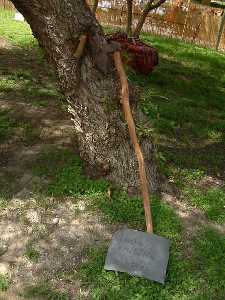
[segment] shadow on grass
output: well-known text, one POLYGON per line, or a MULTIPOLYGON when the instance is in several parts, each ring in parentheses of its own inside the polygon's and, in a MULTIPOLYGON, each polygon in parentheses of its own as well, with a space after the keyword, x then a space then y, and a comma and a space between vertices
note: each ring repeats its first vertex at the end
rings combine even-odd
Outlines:
POLYGON ((130 80, 140 86, 142 91, 142 100, 140 105, 152 124, 152 134, 158 149, 158 161, 163 173, 167 175, 169 180, 177 185, 181 192, 189 190, 189 194, 185 193, 188 204, 193 205, 203 210, 209 219, 223 223, 225 219, 224 208, 224 188, 221 183, 217 188, 219 192, 203 190, 197 186, 204 176, 213 177, 213 181, 223 181, 225 177, 225 157, 224 153, 225 145, 225 64, 224 55, 205 49, 173 40, 142 35, 144 40, 159 49, 160 62, 152 74, 147 77, 130 72, 129 76, 130 80), (203 175, 195 177, 198 173, 203 175))
POLYGON ((130 72, 129 76, 132 81, 142 87, 142 97, 141 106, 143 110, 148 117, 152 124, 155 142, 166 158, 178 166, 183 166, 187 168, 203 167, 207 174, 211 174, 222 177, 225 176, 224 170, 225 154, 224 156, 225 142, 225 90, 224 86, 225 82, 225 76, 219 67, 220 65, 216 59, 211 63, 205 69, 198 65, 200 53, 191 63, 183 62, 176 55, 176 61, 171 57, 168 58, 162 57, 160 65, 156 69, 149 77, 138 75, 130 72))
POLYGON ((0 49, 0 57, 2 61, 0 73, 1 78, 0 85, 0 100, 8 99, 16 102, 18 101, 25 101, 34 105, 41 106, 47 106, 49 101, 55 101, 58 103, 62 102, 63 97, 60 93, 56 85, 56 77, 53 70, 45 60, 42 51, 37 47, 29 50, 17 48, 9 49, 0 49))

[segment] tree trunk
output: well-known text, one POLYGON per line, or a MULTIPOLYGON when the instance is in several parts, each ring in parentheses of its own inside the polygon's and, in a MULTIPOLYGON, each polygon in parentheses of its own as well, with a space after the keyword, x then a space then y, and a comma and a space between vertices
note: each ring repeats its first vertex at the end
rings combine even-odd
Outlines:
POLYGON ((126 29, 128 36, 131 36, 132 34, 132 26, 133 10, 133 0, 127 0, 127 29, 126 29))
MULTIPOLYGON (((132 192, 138 192, 139 182, 137 160, 129 138, 127 127, 120 106, 120 86, 116 74, 111 53, 114 46, 107 43, 101 28, 96 19, 84 0, 13 0, 14 6, 23 14, 50 60, 56 69, 62 89, 69 104, 69 111, 72 115, 75 129, 78 139, 80 155, 85 163, 87 173, 92 177, 103 177, 109 180, 114 184, 132 192), (87 33, 89 38, 81 61, 77 61, 74 55, 80 36, 87 33)), ((148 137, 140 141, 145 158, 149 186, 151 191, 157 191, 159 183, 154 156, 154 146, 148 137)), ((142 116, 133 103, 133 107, 136 123, 143 121, 142 116)))

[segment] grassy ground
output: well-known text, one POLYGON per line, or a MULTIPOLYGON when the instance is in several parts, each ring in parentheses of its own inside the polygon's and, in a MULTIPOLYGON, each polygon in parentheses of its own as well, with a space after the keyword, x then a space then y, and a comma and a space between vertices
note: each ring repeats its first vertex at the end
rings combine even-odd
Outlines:
MULTIPOLYGON (((225 156, 223 150, 225 146, 225 74, 223 70, 225 66, 224 55, 211 51, 174 41, 162 40, 156 38, 152 41, 161 53, 161 64, 149 78, 135 77, 134 79, 144 86, 142 107, 153 123, 155 139, 161 156, 161 164, 162 168, 169 178, 179 186, 185 197, 185 201, 204 210, 210 219, 223 223, 225 219, 224 202, 224 191, 223 187, 225 175, 225 156), (211 187, 203 184, 205 174, 221 180, 221 184, 216 184, 211 187)), ((151 37, 144 37, 145 42, 151 42, 151 37)))
MULTIPOLYGON (((225 217, 225 189, 224 185, 225 171, 225 64, 224 55, 215 52, 179 42, 145 35, 142 40, 153 45, 160 51, 160 64, 150 76, 141 76, 129 71, 129 79, 140 88, 142 96, 140 105, 152 124, 151 134, 158 149, 158 160, 161 170, 179 190, 179 202, 190 209, 197 209, 205 218, 206 222, 191 230, 186 228, 186 224, 176 211, 160 199, 155 198, 152 203, 153 217, 156 233, 171 239, 171 252, 168 270, 168 278, 164 286, 124 274, 103 271, 104 260, 109 241, 103 243, 99 246, 91 245, 84 249, 83 258, 72 268, 55 272, 52 278, 48 277, 29 283, 20 294, 27 299, 59 299, 63 300, 74 299, 111 299, 148 300, 154 299, 223 300, 225 293, 225 256, 225 238, 210 225, 215 223, 224 225, 225 217), (75 284, 79 277, 81 293, 69 292, 70 286, 75 284)), ((0 11, 0 35, 17 47, 0 49, 0 57, 7 59, 0 71, 0 141, 2 145, 24 147, 28 150, 49 142, 42 138, 43 128, 39 118, 46 119, 49 111, 55 109, 63 111, 61 96, 54 83, 55 79, 47 64, 43 62, 43 56, 26 23, 12 21, 12 13, 0 11), (20 113, 20 102, 34 112, 30 118, 20 113), (16 58, 16 70, 10 63, 12 57, 16 58)), ((104 221, 119 226, 124 223, 135 229, 144 229, 144 212, 139 198, 130 198, 122 191, 115 191, 111 200, 107 200, 107 183, 101 180, 93 181, 85 177, 80 159, 74 153, 75 144, 70 145, 70 149, 60 147, 55 143, 41 150, 26 166, 38 180, 32 185, 32 189, 40 196, 33 209, 44 211, 48 217, 57 203, 67 203, 65 199, 69 197, 74 217, 80 214, 81 219, 85 219, 83 208, 79 205, 78 199, 85 202, 87 211, 92 213, 97 212, 103 216, 104 221)), ((16 177, 7 170, 11 152, 5 152, 4 147, 1 153, 3 166, 6 170, 0 178, 0 211, 4 212, 5 208, 13 204, 11 200, 18 182, 16 177)), ((37 267, 43 258, 42 250, 36 239, 25 244, 22 256, 32 264, 37 267)), ((0 291, 5 291, 15 284, 16 279, 10 277, 10 273, 0 275, 0 291)), ((22 210, 19 220, 30 225, 22 210)), ((52 121, 53 128, 60 117, 59 112, 59 118, 52 121)), ((52 255, 57 252, 54 245, 52 255)), ((49 246, 51 240, 49 233, 49 246)))

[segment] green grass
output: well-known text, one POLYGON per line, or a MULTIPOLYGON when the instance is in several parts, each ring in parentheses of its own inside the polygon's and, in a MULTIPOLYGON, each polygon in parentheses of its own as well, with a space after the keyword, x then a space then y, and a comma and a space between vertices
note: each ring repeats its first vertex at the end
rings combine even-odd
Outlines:
POLYGON ((65 196, 93 196, 100 193, 101 194, 105 192, 107 188, 108 184, 103 180, 98 180, 94 181, 87 178, 84 174, 82 168, 82 163, 79 157, 74 153, 70 150, 58 149, 50 149, 42 153, 41 153, 37 160, 36 165, 34 165, 33 170, 36 175, 45 177, 47 176, 51 181, 47 188, 47 193, 56 197, 65 196))
POLYGON ((200 189, 188 187, 188 188, 184 189, 184 194, 186 197, 190 202, 190 203, 196 207, 201 208, 209 219, 219 223, 224 223, 225 219, 225 192, 223 189, 219 188, 212 188, 206 191, 201 191, 200 189))
MULTIPOLYGON (((155 232, 170 239, 171 243, 170 258, 168 269, 168 276, 165 286, 139 278, 120 273, 108 272, 103 269, 106 252, 106 248, 100 249, 90 249, 89 252, 87 263, 82 265, 79 273, 82 279, 82 285, 90 289, 90 299, 150 299, 172 299, 209 300, 213 299, 218 300, 222 300, 225 292, 225 288, 223 280, 225 275, 223 270, 224 260, 225 242, 224 238, 212 230, 204 229, 196 236, 192 242, 187 243, 183 237, 184 231, 180 221, 172 209, 155 197, 152 202, 153 221, 155 225, 155 232)), ((91 181, 82 176, 82 166, 79 158, 70 151, 59 150, 55 151, 50 150, 40 156, 38 163, 38 167, 34 170, 41 176, 47 176, 53 180, 49 186, 51 192, 53 186, 57 195, 85 196, 91 208, 95 208, 99 209, 104 213, 107 222, 116 223, 126 223, 129 227, 144 230, 144 213, 141 199, 137 197, 130 198, 123 192, 115 190, 111 199, 107 199, 105 185, 104 188, 96 181, 91 181), (95 189, 90 188, 90 181, 92 187, 94 185, 95 189)), ((188 181, 198 181, 203 175, 201 171, 191 172, 185 172, 181 175, 188 181)), ((71 278, 71 274, 67 275, 71 278)), ((66 279, 66 272, 64 275, 66 279)))
MULTIPOLYGON (((95 199, 95 205, 102 210, 104 214, 107 218, 107 221, 115 223, 123 223, 127 224, 132 227, 141 229, 145 231, 144 212, 142 199, 138 197, 130 197, 125 193, 120 191, 116 191, 110 200, 105 197, 99 197, 95 199)), ((153 197, 152 201, 151 203, 154 227, 155 232, 173 239, 177 239, 181 231, 181 225, 179 221, 172 210, 166 205, 157 197, 153 197)))
MULTIPOLYGON (((0 97, 14 101, 18 99, 31 104, 37 107, 44 107, 48 106, 50 101, 54 101, 58 104, 62 104, 63 100, 62 96, 59 92, 54 81, 55 81, 55 76, 51 69, 46 64, 44 68, 42 65, 42 57, 39 65, 36 60, 25 61, 25 60, 21 62, 20 54, 21 50, 10 50, 11 54, 16 57, 15 68, 18 63, 18 69, 7 69, 7 61, 8 60, 4 61, 3 67, 0 71, 0 97), (28 71, 27 68, 29 68, 29 64, 33 64, 32 65, 33 70, 28 71)), ((32 52, 31 49, 28 55, 30 56, 32 52)), ((39 51, 35 49, 33 54, 39 51)))
POLYGON ((10 47, 7 49, 1 49, 1 54, 0 84, 0 99, 18 100, 30 103, 37 107, 47 107, 50 101, 53 101, 61 106, 64 106, 64 98, 55 84, 56 78, 53 70, 44 60, 44 51, 38 47, 37 41, 33 36, 30 27, 26 22, 14 21, 14 12, 4 10, 0 9, 0 37, 2 37, 14 46, 18 46, 16 48, 10 47), (8 64, 8 60, 13 57, 14 64, 9 69, 8 64))
POLYGON ((21 142, 22 142, 26 145, 32 145, 39 141, 40 137, 40 130, 31 124, 29 120, 24 120, 19 118, 7 110, 3 110, 1 111, 0 112, 0 142, 4 142, 8 140, 14 136, 20 137, 21 142), (19 130, 20 134, 17 134, 19 130))
POLYGON ((201 284, 205 291, 203 289, 202 293, 206 298, 203 297, 199 299, 223 299, 225 294, 225 284, 224 280, 225 276, 225 268, 224 270, 225 258, 224 254, 225 252, 225 237, 216 232, 212 230, 206 229, 199 234, 196 238, 194 242, 193 260, 193 264, 196 278, 199 278, 198 281, 201 281, 201 284))
POLYGON ((24 255, 31 261, 35 263, 37 263, 39 259, 40 256, 40 252, 36 249, 35 249, 33 245, 28 244, 26 247, 24 255))
POLYGON ((221 180, 225 180, 225 157, 224 153, 225 145, 225 64, 224 55, 211 50, 201 48, 174 40, 143 35, 142 39, 156 47, 159 51, 160 57, 160 63, 149 76, 143 76, 130 71, 129 76, 131 81, 142 88, 142 100, 140 106, 151 122, 152 126, 151 134, 158 149, 158 159, 161 170, 171 181, 178 185, 183 195, 187 195, 186 190, 190 191, 189 195, 185 198, 188 203, 202 209, 212 221, 224 222, 224 187, 218 188, 217 195, 196 187, 198 201, 193 190, 193 184, 198 185, 203 177, 208 175, 221 180), (198 179, 192 179, 196 174, 202 174, 198 179), (219 217, 214 216, 220 211, 219 217))
MULTIPOLYGON (((40 154, 33 168, 34 174, 44 178, 48 178, 49 182, 45 192, 56 197, 71 196, 85 198, 89 207, 93 209, 100 209, 106 217, 107 221, 115 223, 126 223, 144 230, 145 225, 144 218, 144 213, 142 200, 138 197, 129 197, 125 192, 118 190, 114 190, 111 199, 108 199, 107 194, 108 183, 103 180, 92 180, 87 178, 84 174, 81 159, 70 150, 60 149, 53 149, 51 148, 40 154)), ((152 209, 156 232, 158 232, 172 238, 176 238, 181 229, 179 220, 175 216, 171 209, 160 201, 161 200, 154 196, 152 203, 152 209)))
POLYGON ((32 33, 29 25, 25 22, 15 21, 14 18, 15 12, 6 10, 0 9, 0 36, 7 38, 9 41, 13 42, 14 45, 25 48, 32 48, 37 45, 37 41, 36 40, 32 35, 32 33))
MULTIPOLYGON (((5 196, 3 192, 1 192, 0 195, 0 210, 3 209, 5 209, 7 207, 8 203, 6 199, 5 200, 5 196)), ((1 183, 0 185, 1 187, 1 183)))
POLYGON ((27 299, 33 299, 35 298, 49 300, 70 300, 71 298, 65 293, 61 293, 52 288, 48 283, 42 283, 27 287, 22 295, 24 297, 27 299))
POLYGON ((6 111, 2 110, 1 112, 0 110, 0 142, 2 142, 6 140, 7 139, 12 136, 15 128, 15 120, 14 120, 9 116, 8 111, 6 111))
POLYGON ((33 145, 39 141, 40 141, 40 129, 28 122, 23 122, 25 123, 21 123, 20 126, 22 128, 23 132, 23 136, 22 138, 23 142, 26 146, 33 145))
POLYGON ((84 284, 91 287, 91 299, 123 299, 142 300, 146 299, 151 300, 173 299, 172 300, 184 299, 191 300, 212 300, 210 299, 220 300, 224 299, 225 288, 224 279, 225 271, 223 267, 225 260, 224 256, 225 246, 225 239, 212 230, 205 229, 201 233, 193 242, 193 248, 191 256, 185 257, 183 246, 178 241, 171 249, 168 271, 168 277, 165 286, 151 282, 141 278, 130 276, 126 274, 106 271, 103 269, 106 253, 106 249, 92 249, 89 254, 89 261, 81 267, 81 273, 84 284))
POLYGON ((218 72, 225 67, 224 56, 215 52, 179 42, 144 36, 143 38, 145 42, 153 44, 160 51, 160 64, 149 77, 134 75, 130 77, 142 86, 143 86, 142 107, 153 123, 156 134, 162 138, 174 138, 177 145, 192 145, 193 143, 200 142, 204 144, 225 143, 225 133, 224 106, 225 100, 224 96, 225 92, 224 86, 225 80, 225 72, 218 72))
POLYGON ((7 276, 0 274, 0 291, 6 291, 9 287, 9 278, 7 276))

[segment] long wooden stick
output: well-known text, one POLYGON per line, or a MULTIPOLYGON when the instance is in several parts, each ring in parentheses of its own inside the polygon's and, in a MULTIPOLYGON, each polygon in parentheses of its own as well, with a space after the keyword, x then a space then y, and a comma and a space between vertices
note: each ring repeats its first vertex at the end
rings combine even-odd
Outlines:
MULTIPOLYGON (((75 56, 77 59, 78 60, 80 59, 84 51, 84 49, 86 45, 88 37, 88 35, 86 34, 84 34, 80 36, 79 42, 75 52, 75 56)), ((98 0, 94 0, 94 2, 92 11, 95 15, 98 7, 98 2, 99 2, 98 0)))
POLYGON ((127 122, 130 136, 137 157, 139 168, 140 182, 140 186, 144 204, 145 215, 147 231, 149 233, 153 233, 153 228, 151 212, 149 201, 149 196, 147 179, 144 158, 137 138, 135 126, 129 103, 129 89, 127 77, 125 72, 121 58, 120 52, 118 51, 114 53, 114 60, 115 64, 121 84, 122 89, 121 96, 122 103, 126 121, 127 122))
POLYGON ((84 51, 85 46, 87 41, 87 35, 84 34, 80 36, 79 42, 74 55, 78 60, 80 59, 84 51))

